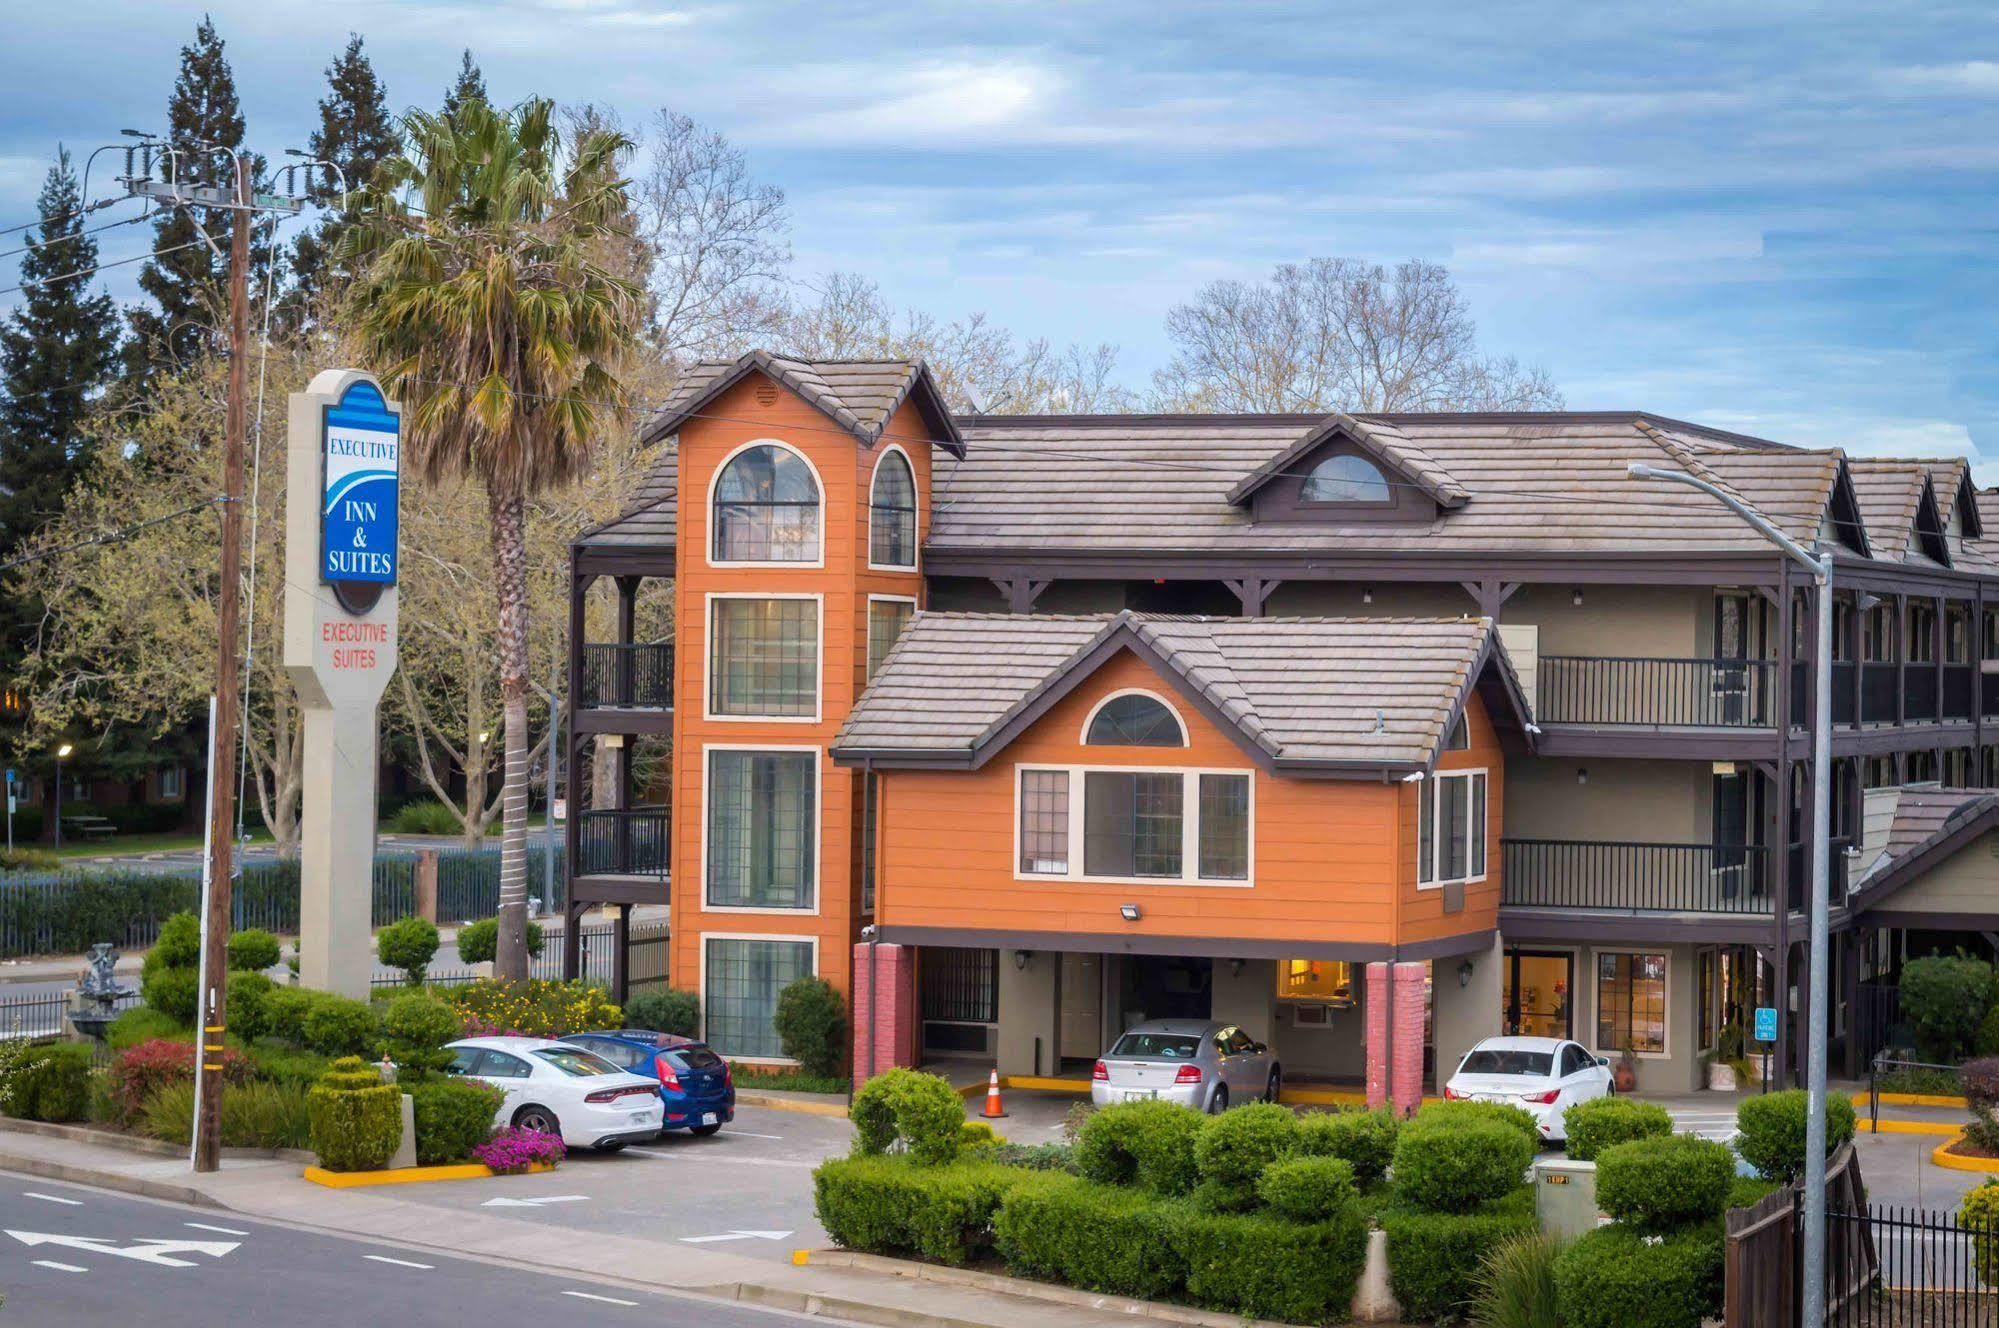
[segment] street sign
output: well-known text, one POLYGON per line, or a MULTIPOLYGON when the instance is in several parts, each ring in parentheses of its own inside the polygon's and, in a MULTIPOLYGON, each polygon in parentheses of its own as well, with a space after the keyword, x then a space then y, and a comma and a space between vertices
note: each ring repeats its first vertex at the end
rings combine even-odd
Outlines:
POLYGON ((1754 1040, 1764 1042, 1774 1042, 1778 1035, 1778 1010, 1774 1007, 1756 1007, 1754 1013, 1754 1023, 1753 1036, 1754 1040))
POLYGON ((349 383, 336 402, 324 408, 322 445, 321 546, 320 579, 328 584, 387 586, 396 583, 399 503, 399 419, 374 382, 361 377, 349 383))

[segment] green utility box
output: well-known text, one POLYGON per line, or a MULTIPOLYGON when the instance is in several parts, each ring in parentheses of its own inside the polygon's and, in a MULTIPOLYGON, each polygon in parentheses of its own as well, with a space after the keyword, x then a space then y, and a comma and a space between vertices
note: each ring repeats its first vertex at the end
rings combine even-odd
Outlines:
POLYGON ((1572 1160, 1564 1156, 1551 1156, 1537 1161, 1531 1171, 1537 1217, 1543 1231, 1565 1242, 1597 1228, 1603 1220, 1596 1202, 1596 1168, 1593 1162, 1572 1160))

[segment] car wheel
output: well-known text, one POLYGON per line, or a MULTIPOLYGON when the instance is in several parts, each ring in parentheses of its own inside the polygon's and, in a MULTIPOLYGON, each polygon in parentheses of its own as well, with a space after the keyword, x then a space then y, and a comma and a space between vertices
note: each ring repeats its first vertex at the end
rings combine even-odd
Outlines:
POLYGON ((512 1125, 519 1129, 529 1129, 560 1136, 561 1132, 559 1121, 553 1112, 546 1108, 538 1105, 523 1106, 516 1112, 512 1120, 512 1125))
POLYGON ((721 1123, 707 1124, 690 1127, 690 1133, 700 1136, 711 1136, 717 1133, 721 1128, 721 1123))
POLYGON ((1217 1085, 1208 1103, 1208 1113, 1219 1115, 1228 1108, 1228 1090, 1226 1085, 1217 1085))
POLYGON ((1281 1069, 1273 1067, 1269 1077, 1265 1099, 1268 1103, 1278 1103, 1281 1092, 1281 1069))

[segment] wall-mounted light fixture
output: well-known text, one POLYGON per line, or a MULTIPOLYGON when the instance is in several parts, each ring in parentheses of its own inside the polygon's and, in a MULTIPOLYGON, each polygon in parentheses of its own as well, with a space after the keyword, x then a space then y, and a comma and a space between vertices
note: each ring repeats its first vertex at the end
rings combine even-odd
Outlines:
POLYGON ((1577 607, 1582 606, 1584 601, 1583 591, 1579 588, 1573 590, 1572 595, 1572 604, 1577 607))
POLYGON ((1239 977, 1245 965, 1245 961, 1240 958, 1234 958, 1229 961, 1229 970, 1232 977, 1239 977))
POLYGON ((1474 972, 1474 964, 1470 959, 1465 959, 1458 967, 1457 972, 1460 988, 1468 987, 1474 972))
POLYGON ((1136 903, 1127 903, 1120 906, 1120 915, 1126 922, 1137 922, 1141 916, 1141 909, 1136 903))
POLYGON ((1373 600, 1371 587, 1363 587, 1362 600, 1363 604, 1372 604, 1373 600))
POLYGON ((1015 949, 1013 953, 1013 963, 1017 970, 1025 970, 1030 961, 1031 955, 1029 951, 1022 949, 1015 949))
POLYGON ((1579 785, 1585 785, 1588 783, 1589 773, 1586 767, 1578 767, 1576 775, 1576 780, 1579 785))

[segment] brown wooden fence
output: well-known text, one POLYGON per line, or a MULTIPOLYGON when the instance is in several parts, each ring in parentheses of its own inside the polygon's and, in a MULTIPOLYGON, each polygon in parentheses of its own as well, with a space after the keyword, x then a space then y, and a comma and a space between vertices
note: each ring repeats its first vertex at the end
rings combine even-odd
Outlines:
MULTIPOLYGON (((1724 1321, 1728 1328, 1794 1328, 1799 1322, 1801 1188, 1794 1184, 1765 1197, 1752 1207, 1729 1210, 1726 1217, 1724 1321)), ((1833 1218, 1828 1227, 1838 1225, 1837 1238, 1829 1231, 1826 1274, 1828 1322, 1843 1323, 1847 1308, 1869 1296, 1879 1271, 1879 1256, 1870 1232, 1863 1223, 1859 1231, 1833 1218)), ((1828 1160, 1826 1185, 1827 1213, 1837 1215, 1867 1213, 1864 1186, 1853 1147, 1843 1145, 1828 1160)))

